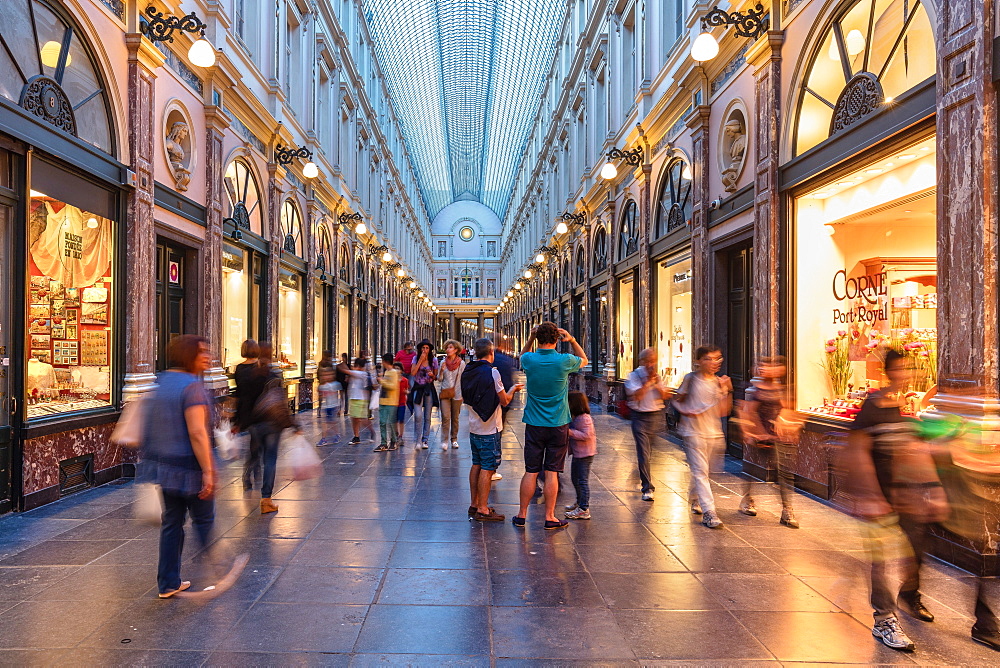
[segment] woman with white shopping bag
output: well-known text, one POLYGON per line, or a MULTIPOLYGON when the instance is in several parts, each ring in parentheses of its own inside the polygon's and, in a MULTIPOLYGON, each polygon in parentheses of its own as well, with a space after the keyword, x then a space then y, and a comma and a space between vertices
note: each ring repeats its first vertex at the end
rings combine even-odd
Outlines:
POLYGON ((157 375, 157 388, 143 399, 141 404, 143 425, 139 479, 159 486, 162 491, 163 506, 157 581, 160 598, 169 598, 191 586, 190 581, 181 581, 180 572, 185 520, 189 514, 200 545, 204 548, 209 544, 214 520, 214 494, 216 487, 216 472, 211 440, 212 400, 202 383, 201 376, 210 366, 212 359, 206 339, 192 335, 182 335, 172 340, 168 348, 169 369, 157 375))
POLYGON ((260 446, 260 455, 263 467, 260 508, 262 514, 276 512, 279 508, 272 500, 280 438, 284 429, 293 428, 299 431, 288 406, 287 392, 280 374, 273 367, 273 346, 269 343, 259 343, 258 367, 253 371, 253 381, 258 382, 263 381, 263 387, 255 402, 251 411, 249 429, 253 440, 255 437, 260 446))

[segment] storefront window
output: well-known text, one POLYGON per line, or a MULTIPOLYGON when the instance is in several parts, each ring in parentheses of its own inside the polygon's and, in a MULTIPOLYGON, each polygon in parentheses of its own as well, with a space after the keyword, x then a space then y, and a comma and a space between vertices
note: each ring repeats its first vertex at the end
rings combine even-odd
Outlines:
POLYGON ((240 352, 243 341, 247 338, 249 328, 248 280, 245 255, 242 250, 228 245, 224 245, 222 263, 223 276, 222 280, 223 330, 223 366, 230 370, 243 359, 240 352))
POLYGON ((804 80, 797 125, 796 153, 803 153, 831 136, 889 105, 903 94, 934 75, 937 70, 933 31, 922 1, 902 2, 895 0, 861 0, 830 26, 804 80))
POLYGON ((847 419, 853 417, 868 391, 883 384, 881 360, 889 346, 912 358, 919 377, 906 394, 908 412, 917 413, 926 405, 925 395, 935 387, 937 366, 936 175, 935 142, 933 136, 862 167, 834 182, 812 189, 795 200, 796 303, 795 326, 795 362, 798 405, 801 409, 847 419))
POLYGON ((692 271, 691 260, 689 256, 670 258, 657 264, 656 284, 658 293, 655 302, 657 306, 656 318, 657 322, 656 345, 658 357, 658 370, 665 384, 672 387, 678 387, 685 374, 692 370, 692 344, 691 337, 692 315, 691 306, 692 284, 692 271))
POLYGON ((336 349, 335 353, 339 355, 341 353, 350 353, 349 341, 351 320, 350 297, 346 295, 340 295, 338 302, 338 315, 336 349))
POLYGON ((618 349, 617 353, 618 377, 623 378, 633 369, 635 357, 634 324, 634 277, 630 275, 619 280, 618 287, 617 309, 618 313, 618 349))
MULTIPOLYGON (((26 325, 26 414, 29 419, 68 412, 110 406, 112 399, 112 346, 114 295, 114 232, 112 220, 48 195, 46 187, 33 181, 29 209, 28 234, 29 251, 26 325)), ((36 162, 41 172, 42 163, 36 162)))
POLYGON ((279 277, 278 293, 279 297, 278 310, 278 344, 276 352, 277 361, 281 366, 286 377, 302 376, 303 301, 302 286, 300 276, 281 269, 279 277))

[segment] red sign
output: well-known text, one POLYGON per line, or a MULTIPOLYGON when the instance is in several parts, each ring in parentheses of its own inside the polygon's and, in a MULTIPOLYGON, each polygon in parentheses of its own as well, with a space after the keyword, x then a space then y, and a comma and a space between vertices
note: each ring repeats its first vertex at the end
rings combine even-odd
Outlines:
POLYGON ((179 262, 170 261, 168 267, 168 278, 170 283, 175 284, 179 284, 180 280, 179 271, 180 271, 179 262))

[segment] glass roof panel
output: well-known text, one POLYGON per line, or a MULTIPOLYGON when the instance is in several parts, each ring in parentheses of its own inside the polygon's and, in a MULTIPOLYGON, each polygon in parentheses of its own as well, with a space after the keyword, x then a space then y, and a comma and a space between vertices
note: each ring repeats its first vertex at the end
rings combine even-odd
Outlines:
POLYGON ((470 195, 492 209, 502 220, 508 205, 517 165, 530 131, 530 125, 553 54, 564 7, 561 0, 367 0, 364 9, 374 44, 415 168, 430 218, 451 202, 470 195))

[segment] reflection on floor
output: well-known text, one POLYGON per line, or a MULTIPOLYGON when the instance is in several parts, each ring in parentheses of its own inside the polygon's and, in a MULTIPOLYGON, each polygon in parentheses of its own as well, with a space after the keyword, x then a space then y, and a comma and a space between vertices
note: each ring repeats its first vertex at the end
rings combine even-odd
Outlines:
MULTIPOLYGON (((599 451, 593 470, 592 520, 555 532, 543 531, 541 507, 532 507, 525 531, 504 523, 483 525, 466 520, 469 454, 464 430, 460 451, 436 448, 436 422, 430 450, 371 453, 372 444, 324 447, 325 477, 296 483, 279 471, 278 514, 261 517, 257 509, 259 492, 245 499, 236 462, 226 466, 217 505, 217 541, 210 557, 197 554, 189 536, 184 576, 203 588, 226 557, 249 551, 251 561, 235 587, 211 601, 156 599, 157 531, 132 519, 132 483, 111 484, 33 511, 0 519, 0 665, 496 665, 545 659, 560 663, 645 664, 651 662, 793 664, 797 662, 995 664, 999 655, 968 640, 974 581, 968 574, 932 561, 925 569, 925 602, 938 618, 933 624, 901 619, 918 648, 916 654, 898 654, 872 639, 863 548, 854 521, 808 497, 797 498, 802 530, 778 526, 779 505, 773 490, 758 495, 758 518, 737 515, 740 477, 723 472, 714 477, 724 529, 706 530, 690 514, 686 505, 687 471, 677 447, 661 441, 655 460, 656 501, 641 502, 627 422, 598 414, 599 451)), ((516 510, 522 428, 516 411, 504 440, 503 480, 495 483, 495 506, 509 518, 516 510)), ((571 502, 568 480, 559 504, 571 502)))

